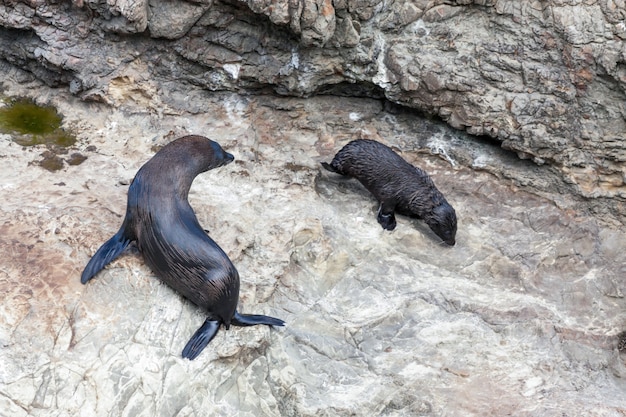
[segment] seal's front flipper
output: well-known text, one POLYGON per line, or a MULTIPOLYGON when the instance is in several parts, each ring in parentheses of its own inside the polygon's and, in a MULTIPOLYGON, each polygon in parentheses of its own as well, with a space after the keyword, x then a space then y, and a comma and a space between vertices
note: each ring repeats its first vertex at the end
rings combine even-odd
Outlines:
POLYGON ((202 326, 198 329, 182 351, 182 357, 191 360, 195 359, 210 342, 214 338, 218 331, 220 325, 219 321, 207 319, 202 326))
POLYGON ((101 246, 90 260, 84 270, 81 276, 81 283, 86 284, 91 279, 105 266, 119 256, 122 251, 130 244, 131 240, 124 234, 124 227, 119 232, 101 246))
POLYGON ((231 324, 237 326, 243 327, 246 326, 261 325, 261 324, 273 326, 284 326, 285 322, 280 319, 268 316, 260 315, 249 315, 241 314, 236 311, 233 317, 231 320, 231 324))
POLYGON ((394 230, 396 226, 396 221, 394 212, 395 206, 383 203, 380 204, 377 216, 377 220, 382 227, 386 230, 394 230))

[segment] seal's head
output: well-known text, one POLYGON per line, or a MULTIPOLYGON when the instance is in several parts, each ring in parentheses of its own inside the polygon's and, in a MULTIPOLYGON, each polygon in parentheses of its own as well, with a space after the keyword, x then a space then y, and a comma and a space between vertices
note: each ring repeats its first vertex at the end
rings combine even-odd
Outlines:
POLYGON ((153 173, 158 172, 162 175, 171 175, 171 171, 175 171, 177 175, 184 177, 189 181, 199 174, 206 171, 226 165, 234 160, 233 155, 227 152, 216 142, 202 136, 194 135, 189 135, 175 140, 163 147, 152 159, 149 163, 150 169, 153 173))
POLYGON ((452 246, 455 245, 455 237, 457 229, 457 220, 455 210, 450 204, 443 200, 439 205, 435 206, 430 214, 424 219, 434 233, 442 239, 447 244, 452 246))
POLYGON ((197 164, 198 172, 204 172, 228 164, 234 160, 233 155, 225 151, 218 143, 203 136, 191 135, 177 139, 167 146, 172 146, 176 152, 188 159, 186 165, 193 164, 197 164))

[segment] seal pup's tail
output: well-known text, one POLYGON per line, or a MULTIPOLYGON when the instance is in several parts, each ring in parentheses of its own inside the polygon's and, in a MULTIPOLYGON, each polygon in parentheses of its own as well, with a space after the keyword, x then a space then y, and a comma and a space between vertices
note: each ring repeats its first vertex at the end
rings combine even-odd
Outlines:
POLYGON ((339 170, 332 165, 328 163, 325 162, 321 162, 321 165, 327 170, 334 173, 342 174, 339 170))
POLYGON ((125 235, 125 228, 122 227, 115 235, 101 246, 90 260, 81 275, 81 283, 86 284, 91 279, 105 266, 119 256, 124 249, 130 244, 131 240, 125 235))

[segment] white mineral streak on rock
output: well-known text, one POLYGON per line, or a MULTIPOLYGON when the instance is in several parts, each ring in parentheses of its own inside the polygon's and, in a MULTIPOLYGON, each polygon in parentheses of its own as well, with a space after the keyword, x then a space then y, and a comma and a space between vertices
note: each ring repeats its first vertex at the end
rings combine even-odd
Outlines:
POLYGON ((238 79, 241 66, 240 64, 224 64, 223 69, 228 73, 229 73, 234 80, 238 79))
POLYGON ((453 168, 457 164, 451 156, 450 157, 449 149, 451 145, 450 142, 443 137, 439 135, 433 135, 428 142, 427 145, 430 150, 430 152, 436 155, 439 155, 447 161, 448 161, 453 168))
POLYGON ((376 69, 376 74, 373 76, 372 81, 375 84, 383 88, 387 87, 390 82, 388 71, 388 68, 385 62, 386 55, 387 51, 385 38, 380 35, 376 35, 374 38, 372 49, 371 48, 372 59, 375 63, 376 69))

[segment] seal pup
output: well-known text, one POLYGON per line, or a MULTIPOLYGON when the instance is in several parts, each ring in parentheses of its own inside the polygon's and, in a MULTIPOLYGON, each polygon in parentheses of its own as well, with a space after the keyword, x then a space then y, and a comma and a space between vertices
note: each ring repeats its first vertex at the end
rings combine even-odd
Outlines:
POLYGON ((392 230, 397 227, 394 212, 423 219, 435 234, 449 245, 454 245, 457 228, 457 220, 455 211, 435 185, 427 173, 409 163, 387 146, 377 141, 366 139, 358 139, 348 143, 336 154, 330 164, 325 162, 320 163, 326 170, 355 178, 380 201, 377 217, 378 221, 385 230, 392 230))
POLYGON ((183 349, 182 356, 192 360, 207 346, 217 333, 222 323, 227 330, 231 324, 237 326, 249 326, 263 324, 273 326, 284 326, 284 321, 269 316, 240 314, 237 310, 240 284, 238 272, 226 254, 202 229, 188 200, 188 194, 194 178, 201 173, 227 164, 235 160, 232 155, 224 151, 218 143, 201 136, 192 135, 179 138, 166 145, 139 169, 128 190, 127 210, 122 226, 114 236, 101 246, 90 260, 82 273, 81 281, 84 285, 106 265, 118 257, 131 242, 135 242, 146 263, 158 277, 185 297, 208 312, 208 317, 183 349))

